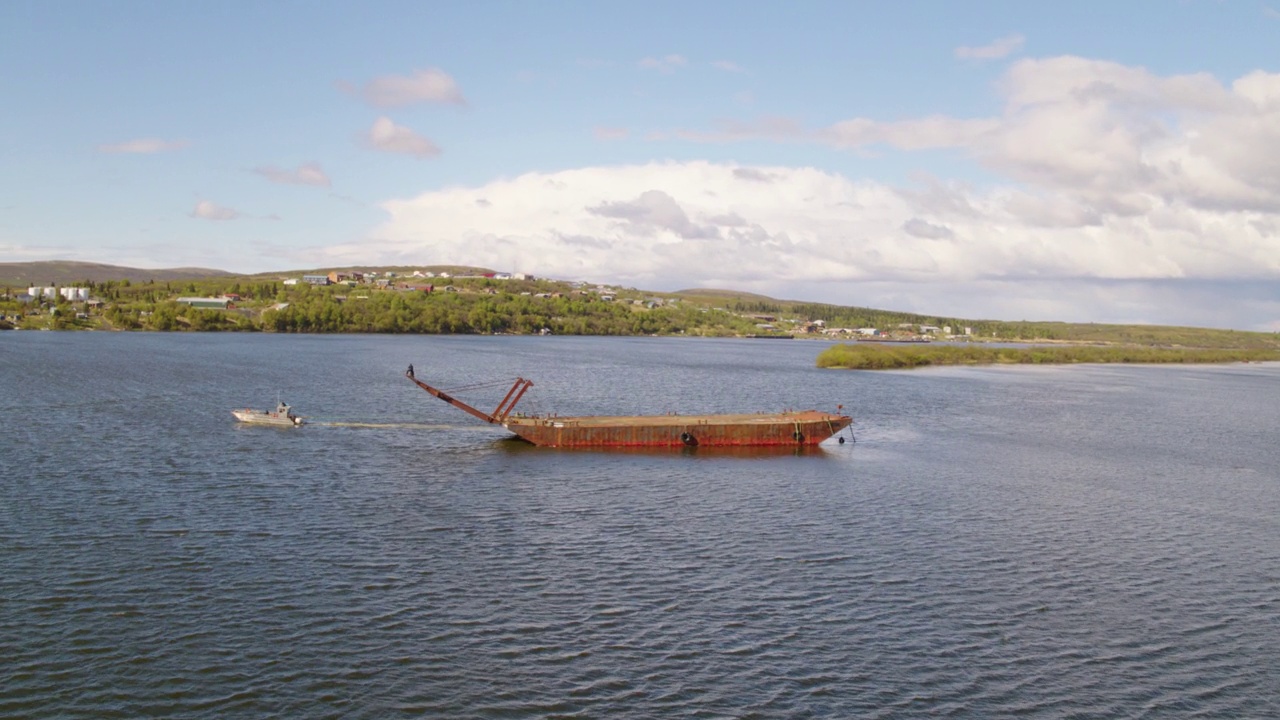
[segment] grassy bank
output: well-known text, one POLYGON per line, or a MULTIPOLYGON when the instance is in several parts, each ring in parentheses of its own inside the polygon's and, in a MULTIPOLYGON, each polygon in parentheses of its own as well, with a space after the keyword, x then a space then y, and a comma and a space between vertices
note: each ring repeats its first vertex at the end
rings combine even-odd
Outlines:
POLYGON ((1042 346, 1013 348, 976 345, 934 345, 930 344, 892 345, 864 342, 860 343, 835 345, 820 353, 817 359, 817 367, 853 369, 900 369, 934 365, 1117 363, 1220 363, 1274 360, 1280 360, 1280 350, 1245 349, 1185 348, 1176 349, 1133 346, 1042 346))

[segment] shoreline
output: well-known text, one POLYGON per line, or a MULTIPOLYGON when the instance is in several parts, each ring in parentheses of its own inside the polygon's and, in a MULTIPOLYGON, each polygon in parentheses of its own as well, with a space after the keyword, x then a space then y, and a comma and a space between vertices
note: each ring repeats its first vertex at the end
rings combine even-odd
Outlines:
POLYGON ((836 345, 821 352, 815 362, 819 368, 862 370, 910 369, 919 367, 948 366, 1110 364, 1218 364, 1280 361, 1280 349, 1262 349, 1174 348, 1134 345, 1041 345, 1026 347, 998 347, 936 346, 921 344, 913 347, 857 343, 836 345))

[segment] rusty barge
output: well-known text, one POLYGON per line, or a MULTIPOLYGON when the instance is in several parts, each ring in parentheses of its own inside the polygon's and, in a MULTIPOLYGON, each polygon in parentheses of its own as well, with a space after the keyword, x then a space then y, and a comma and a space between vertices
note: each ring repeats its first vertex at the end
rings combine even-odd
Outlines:
POLYGON ((757 447, 814 446, 835 435, 852 423, 851 416, 812 410, 751 414, 665 415, 641 416, 526 416, 512 413, 515 406, 533 384, 530 380, 518 378, 492 413, 486 413, 416 378, 411 365, 405 375, 423 390, 487 423, 502 426, 523 440, 538 446, 566 448, 757 447))

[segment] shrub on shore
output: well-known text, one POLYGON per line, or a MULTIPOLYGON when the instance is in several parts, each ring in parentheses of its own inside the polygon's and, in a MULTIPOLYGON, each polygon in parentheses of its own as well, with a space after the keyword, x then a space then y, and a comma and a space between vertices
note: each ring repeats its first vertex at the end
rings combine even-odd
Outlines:
POLYGON ((1179 348, 1157 348, 1137 346, 1062 346, 988 347, 972 345, 934 345, 930 344, 892 345, 869 342, 835 345, 819 353, 817 367, 851 369, 901 369, 933 365, 1120 363, 1158 364, 1163 363, 1222 363, 1273 360, 1280 360, 1280 351, 1270 350, 1179 348))

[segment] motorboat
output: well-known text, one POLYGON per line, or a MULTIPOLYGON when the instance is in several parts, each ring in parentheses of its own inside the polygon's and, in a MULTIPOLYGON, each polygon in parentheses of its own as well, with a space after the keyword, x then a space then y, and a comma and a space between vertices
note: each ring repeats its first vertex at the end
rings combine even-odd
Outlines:
POLYGON ((284 402, 279 402, 275 410, 237 409, 231 411, 234 417, 241 422, 252 424, 279 426, 299 426, 304 423, 303 418, 295 415, 292 408, 284 402))

